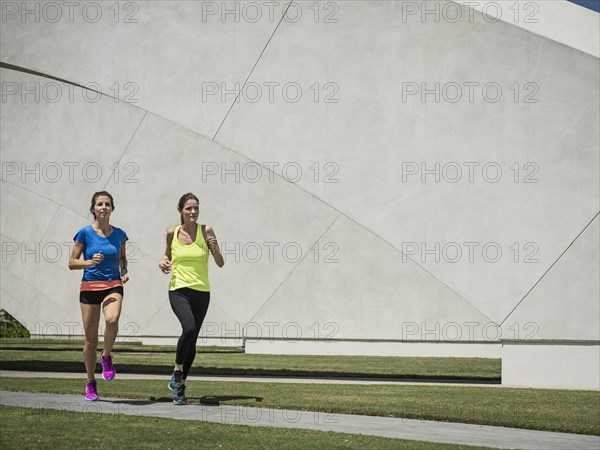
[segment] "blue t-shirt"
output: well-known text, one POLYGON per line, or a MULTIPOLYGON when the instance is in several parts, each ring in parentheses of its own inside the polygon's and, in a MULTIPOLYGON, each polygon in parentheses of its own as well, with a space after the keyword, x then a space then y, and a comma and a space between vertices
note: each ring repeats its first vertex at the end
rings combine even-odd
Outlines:
POLYGON ((92 259, 93 255, 101 251, 104 257, 101 263, 84 269, 82 282, 93 281, 120 281, 120 268, 119 259, 121 246, 128 240, 126 233, 121 229, 113 226, 111 234, 107 237, 103 237, 98 234, 90 224, 78 231, 73 240, 85 246, 83 254, 85 260, 92 259))

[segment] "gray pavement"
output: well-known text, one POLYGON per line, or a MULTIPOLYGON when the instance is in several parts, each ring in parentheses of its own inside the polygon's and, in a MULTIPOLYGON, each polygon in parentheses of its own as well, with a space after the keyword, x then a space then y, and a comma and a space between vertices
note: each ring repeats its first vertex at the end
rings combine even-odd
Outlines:
POLYGON ((370 435, 390 438, 514 449, 567 450, 590 449, 596 450, 600 448, 600 437, 499 427, 395 418, 259 408, 239 406, 230 406, 190 404, 177 406, 170 402, 104 398, 97 402, 86 402, 82 395, 67 395, 0 391, 0 403, 4 405, 41 409, 50 409, 66 411, 132 415, 183 420, 194 420, 217 423, 315 430, 370 435))

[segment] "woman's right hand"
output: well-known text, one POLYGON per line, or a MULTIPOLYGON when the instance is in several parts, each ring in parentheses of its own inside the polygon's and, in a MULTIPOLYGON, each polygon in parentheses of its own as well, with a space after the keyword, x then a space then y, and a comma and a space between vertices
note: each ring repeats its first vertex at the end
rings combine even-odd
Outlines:
POLYGON ((171 261, 167 260, 169 259, 164 259, 159 263, 159 267, 163 273, 168 274, 171 270, 172 264, 171 266, 171 261))
POLYGON ((104 256, 101 251, 93 255, 92 259, 88 260, 90 266, 94 266, 100 264, 104 258, 104 256))

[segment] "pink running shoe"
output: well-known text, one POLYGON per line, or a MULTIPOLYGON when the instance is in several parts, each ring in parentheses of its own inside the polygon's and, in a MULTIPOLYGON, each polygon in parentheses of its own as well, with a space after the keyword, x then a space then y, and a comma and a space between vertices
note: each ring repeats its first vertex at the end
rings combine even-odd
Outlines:
POLYGON ((91 381, 93 382, 86 382, 86 389, 85 400, 90 401, 97 401, 99 398, 98 393, 97 395, 96 381, 91 381))
POLYGON ((116 372, 113 366, 112 361, 112 357, 111 355, 107 356, 106 357, 101 355, 102 375, 105 381, 106 380, 111 380, 115 378, 116 372))

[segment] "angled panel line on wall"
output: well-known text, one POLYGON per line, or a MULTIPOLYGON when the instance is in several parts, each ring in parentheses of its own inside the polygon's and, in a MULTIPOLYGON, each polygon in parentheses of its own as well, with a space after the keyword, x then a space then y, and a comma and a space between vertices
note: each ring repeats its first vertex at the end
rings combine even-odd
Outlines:
POLYGON ((593 217, 567 247, 548 268, 536 282, 532 286, 523 297, 511 310, 508 314, 502 321, 499 325, 502 326, 519 306, 529 295, 535 288, 546 276, 551 270, 573 245, 583 234, 592 224, 600 214, 600 212, 593 217))
POLYGON ((265 45, 258 57, 255 63, 252 67, 249 73, 231 105, 213 136, 212 139, 214 141, 230 113, 235 105, 238 101, 239 97, 243 91, 244 87, 247 83, 267 48, 272 39, 279 28, 292 2, 290 1, 284 11, 278 23, 265 45))
MULTIPOLYGON (((8 180, 4 180, 1 182, 11 184, 11 185, 28 192, 55 204, 59 207, 58 208, 55 215, 50 223, 51 224, 61 208, 63 208, 85 219, 88 219, 88 217, 83 215, 69 207, 55 200, 41 194, 35 191, 28 189, 22 185, 16 184, 8 180)), ((46 230, 44 233, 43 237, 45 237, 46 230)), ((12 239, 14 239, 9 236, 6 236, 12 239)))
POLYGON ((539 36, 583 53, 597 57, 599 56, 597 16, 598 0, 539 0, 535 2, 527 2, 523 0, 517 3, 513 2, 495 2, 496 9, 488 8, 493 2, 473 2, 466 0, 450 0, 453 2, 468 8, 481 14, 491 22, 501 21, 539 36), (514 7, 523 8, 524 15, 521 21, 514 7), (595 7, 584 6, 580 3, 591 3, 595 1, 595 7))
POLYGON ((23 278, 11 271, 7 271, 11 274, 10 275, 21 281, 25 284, 31 289, 37 293, 39 293, 41 297, 55 304, 59 310, 61 309, 61 305, 59 305, 53 300, 49 297, 43 292, 38 289, 34 286, 27 280, 23 278))
MULTIPOLYGON (((308 254, 310 252, 306 252, 298 262, 294 265, 292 269, 277 286, 264 302, 255 312, 250 319, 251 321, 260 313, 273 297, 276 293, 287 280, 291 277, 294 272, 302 263, 308 254)), ((328 227, 324 231, 319 237, 316 242, 319 242, 323 237, 331 228, 337 221, 342 215, 340 212, 328 227)))
MULTIPOLYGON (((2 183, 7 183, 18 188, 28 192, 51 202, 56 204, 59 208, 62 207, 71 211, 71 209, 55 200, 50 198, 30 189, 26 188, 25 186, 14 183, 8 180, 2 180, 2 183)), ((73 211, 75 214, 79 214, 77 212, 73 211)))
MULTIPOLYGON (((318 200, 346 217, 375 236, 380 239, 400 253, 402 254, 401 250, 379 235, 372 230, 366 227, 359 222, 325 201, 321 198, 313 193, 296 184, 292 183, 295 187, 300 189, 307 193, 314 198, 318 200)), ((420 264, 412 258, 407 256, 407 258, 419 266, 435 279, 440 282, 449 289, 454 292, 478 310, 472 303, 467 300, 444 282, 434 275, 420 264)), ((137 132, 141 126, 149 111, 136 106, 134 107, 144 112, 144 114, 131 137, 121 157, 125 154, 137 132)), ((68 210, 74 212, 72 209, 65 205, 61 204, 38 193, 30 190, 22 186, 18 186, 21 188, 33 193, 41 197, 51 201, 68 210)), ((250 158, 249 158, 238 151, 232 149, 221 144, 218 144, 222 147, 242 156, 250 161, 254 161, 250 158)), ((60 79, 41 73, 34 73, 37 75, 45 77, 60 79)), ((28 73, 32 71, 21 68, 17 68, 23 70, 16 70, 19 71, 28 73)), ((189 130, 191 133, 204 137, 206 137, 195 131, 189 130)), ((186 129, 188 129, 178 124, 176 126, 186 129)), ((162 118, 163 117, 156 115, 169 122, 171 122, 170 120, 162 118)), ((103 94, 112 99, 113 97, 103 94)), ((71 84, 78 86, 76 84, 69 82, 71 84)), ((282 179, 284 177, 278 174, 282 179)), ((134 106, 133 104, 128 106, 134 106)), ((263 167, 262 163, 260 167, 263 167)), ((10 183, 16 186, 16 184, 10 183)), ((248 75, 250 76, 252 72, 248 75)), ((87 88, 82 88, 86 89, 90 90, 87 88)))
MULTIPOLYGON (((3 62, 0 62, 0 68, 17 72, 20 72, 39 77, 61 82, 69 85, 101 95, 112 99, 116 101, 121 102, 121 100, 100 90, 96 90, 73 81, 68 80, 57 76, 15 65, 3 62)), ((142 109, 134 104, 123 102, 135 108, 142 109)))
POLYGON ((45 237, 48 232, 48 231, 54 222, 60 210, 61 206, 58 206, 58 207, 49 223, 47 227, 44 231, 41 238, 40 237, 40 242, 43 242, 45 237))
MULTIPOLYGON (((81 85, 75 82, 59 77, 42 72, 11 64, 0 62, 0 68, 7 70, 10 70, 44 78, 57 81, 85 90, 107 97, 117 102, 123 103, 134 108, 144 111, 144 116, 140 122, 140 126, 147 113, 150 113, 166 121, 174 124, 184 129, 203 137, 210 138, 194 130, 178 123, 174 122, 170 119, 141 107, 133 103, 123 101, 118 98, 101 91, 98 91, 81 85)), ((134 133, 130 142, 136 134, 134 133)), ((244 84, 248 81, 246 80, 244 84)), ((248 77, 249 78, 252 72, 248 77)))
MULTIPOLYGON (((402 251, 389 241, 371 229, 367 227, 355 219, 331 204, 319 196, 296 183, 291 183, 282 175, 275 172, 269 168, 247 156, 241 152, 215 141, 222 149, 225 149, 246 159, 266 170, 273 175, 282 179, 314 198, 354 223, 385 243, 399 253, 418 266, 430 276, 437 281, 453 292, 492 322, 494 321, 486 314, 445 282, 435 275, 412 257, 408 255, 404 255, 402 251)), ((190 130, 193 134, 198 134, 196 131, 190 130)), ((272 295, 277 291, 275 290, 272 295)), ((258 310, 255 315, 259 312, 258 310)))
POLYGON ((16 65, 11 64, 3 62, 0 62, 0 68, 14 71, 21 72, 40 77, 62 82, 76 87, 113 98, 113 97, 91 88, 87 87, 75 82, 39 71, 30 69, 16 65))
MULTIPOLYGON (((141 126, 145 119, 149 111, 145 110, 143 111, 145 111, 140 121, 135 129, 132 134, 123 151, 116 164, 120 165, 122 160, 130 145, 141 126)), ((109 183, 112 178, 113 177, 109 177, 107 180, 105 185, 103 189, 106 190, 109 183)))

